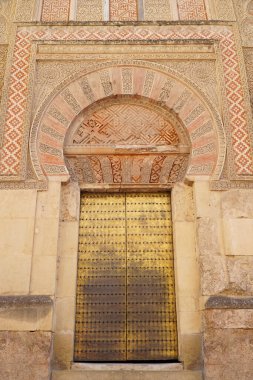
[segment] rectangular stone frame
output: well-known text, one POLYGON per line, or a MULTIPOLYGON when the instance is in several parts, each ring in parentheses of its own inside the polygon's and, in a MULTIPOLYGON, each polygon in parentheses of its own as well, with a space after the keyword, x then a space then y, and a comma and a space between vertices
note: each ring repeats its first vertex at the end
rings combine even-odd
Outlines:
MULTIPOLYGON (((196 370, 192 372, 196 379, 200 379, 201 349, 201 314, 199 302, 200 298, 200 277, 198 259, 195 244, 195 221, 193 199, 193 188, 182 183, 176 185, 172 191, 172 214, 174 243, 175 277, 177 312, 179 355, 179 359, 183 364, 162 365, 158 364, 142 367, 147 370, 158 371, 162 370, 175 372, 179 379, 184 379, 184 373, 191 369, 196 370), (182 241, 182 233, 187 243, 187 252, 182 241)), ((73 364, 75 315, 76 285, 78 250, 79 222, 80 188, 77 183, 62 184, 60 225, 59 230, 58 263, 59 263, 57 277, 54 317, 54 334, 53 365, 55 376, 57 375, 57 369, 61 369, 86 371, 111 370, 112 366, 108 364, 73 364)), ((127 369, 140 370, 141 366, 129 364, 114 365, 114 370, 127 369)), ((110 188, 103 191, 112 191, 110 188)))

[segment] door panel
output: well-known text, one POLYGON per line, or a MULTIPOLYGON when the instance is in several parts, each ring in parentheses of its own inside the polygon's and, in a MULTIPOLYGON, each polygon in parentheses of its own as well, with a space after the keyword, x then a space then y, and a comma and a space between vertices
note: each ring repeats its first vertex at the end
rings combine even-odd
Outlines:
POLYGON ((170 199, 169 194, 141 194, 120 194, 114 195, 102 194, 82 195, 81 205, 76 316, 75 349, 75 361, 109 361, 168 360, 177 358, 177 340, 173 258, 170 199))
POLYGON ((176 325, 176 318, 173 261, 171 219, 170 200, 167 194, 128 194, 126 198, 127 244, 127 360, 165 360, 177 358, 177 339, 176 328, 171 330, 171 324, 176 325))
POLYGON ((76 315, 75 344, 75 353, 74 357, 76 361, 126 361, 126 272, 125 215, 125 195, 83 194, 81 198, 78 269, 77 290, 76 315))

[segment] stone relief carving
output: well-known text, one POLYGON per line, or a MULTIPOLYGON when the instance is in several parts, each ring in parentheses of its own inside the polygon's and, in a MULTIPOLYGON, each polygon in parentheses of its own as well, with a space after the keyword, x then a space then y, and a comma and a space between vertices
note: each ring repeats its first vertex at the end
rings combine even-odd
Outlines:
POLYGON ((137 0, 110 0, 109 13, 110 21, 136 21, 138 18, 137 0))
POLYGON ((110 185, 123 184, 127 185, 138 184, 167 185, 167 187, 173 186, 175 182, 182 180, 185 175, 188 163, 188 155, 179 156, 175 155, 168 156, 164 155, 151 155, 147 156, 139 155, 101 155, 93 156, 89 155, 84 157, 67 157, 66 162, 70 175, 71 181, 78 182, 83 185, 88 184, 100 184, 102 183, 110 185))
POLYGON ((65 151, 68 167, 72 180, 86 184, 90 183, 97 184, 101 183, 114 184, 167 184, 171 185, 178 180, 183 178, 188 164, 189 156, 189 143, 182 132, 182 128, 176 116, 166 115, 161 108, 149 101, 128 96, 116 98, 110 98, 95 104, 78 116, 69 129, 65 145, 65 151), (168 146, 172 148, 169 152, 165 152, 168 146), (182 144, 186 150, 180 151, 182 144), (164 153, 155 155, 155 151, 164 153), (121 150, 124 154, 116 154, 121 150), (94 155, 90 154, 93 148, 94 155))
POLYGON ((32 21, 33 19, 33 15, 34 11, 35 3, 36 0, 17 0, 16 10, 16 14, 15 17, 16 21, 32 21))
POLYGON ((250 97, 252 110, 253 110, 253 48, 249 49, 244 49, 244 54, 246 69, 248 82, 249 88, 250 97))
MULTIPOLYGON (((39 61, 37 65, 36 74, 36 91, 34 94, 33 112, 35 112, 52 90, 60 83, 69 76, 93 65, 88 61, 65 62, 57 61, 39 61)), ((163 60, 163 65, 173 69, 186 76, 200 87, 211 99, 216 106, 219 106, 218 88, 217 81, 217 74, 215 61, 209 61, 187 60, 179 61, 181 60, 165 61, 163 60)), ((101 81, 107 96, 112 94, 111 80, 103 71, 101 81)), ((145 96, 149 96, 151 90, 153 85, 153 73, 148 71, 145 83, 145 96)), ((159 60, 153 62, 159 63, 159 60)))
POLYGON ((57 61, 49 62, 44 61, 42 62, 38 62, 36 72, 36 77, 35 81, 36 91, 34 94, 33 113, 42 104, 45 99, 54 88, 65 79, 69 76, 76 72, 80 71, 85 68, 89 66, 89 62, 61 62, 57 61))
POLYGON ((170 7, 170 0, 144 0, 143 4, 144 12, 144 20, 146 21, 161 20, 168 20, 168 21, 172 20, 172 17, 170 7))
POLYGON ((103 0, 78 0, 77 3, 76 20, 79 21, 103 21, 103 0))
POLYGON ((14 0, 2 0, 0 3, 0 44, 4 44, 8 43, 10 34, 10 32, 13 28, 12 22, 14 17, 15 7, 15 5, 14 0))
POLYGON ((244 46, 253 46, 253 1, 251 0, 234 0, 234 4, 238 21, 239 29, 240 27, 242 41, 244 46))
MULTIPOLYGON (((215 5, 215 11, 216 15, 215 19, 220 20, 231 21, 235 21, 235 14, 233 6, 233 1, 231 0, 216 0, 214 1, 215 5)), ((212 0, 208 0, 210 4, 211 2, 212 4, 212 0)), ((237 0, 240 1, 242 0, 237 0)))
POLYGON ((174 61, 162 63, 169 67, 185 75, 200 87, 214 103, 217 106, 219 106, 218 88, 217 81, 217 73, 216 62, 207 60, 203 61, 191 60, 186 61, 174 61))
MULTIPOLYGON (((175 145, 179 144, 179 138, 174 128, 169 119, 167 120, 151 108, 151 105, 141 106, 131 101, 131 99, 123 101, 120 98, 119 101, 115 101, 108 105, 103 102, 101 106, 93 113, 85 112, 81 124, 72 132, 70 127, 68 143, 72 145, 99 145, 108 144, 113 145, 117 144, 124 145, 130 144, 139 145, 175 145)), ((80 115, 78 121, 80 124, 80 115)))
MULTIPOLYGON (((6 63, 7 53, 8 48, 7 45, 0 45, 0 101, 1 103, 1 98, 2 88, 4 83, 5 67, 6 63)), ((1 19, 0 21, 1 23, 1 19)))

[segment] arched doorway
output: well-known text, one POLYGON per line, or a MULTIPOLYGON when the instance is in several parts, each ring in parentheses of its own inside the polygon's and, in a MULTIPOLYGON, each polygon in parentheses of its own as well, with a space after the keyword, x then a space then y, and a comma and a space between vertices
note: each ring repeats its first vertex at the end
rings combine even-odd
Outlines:
MULTIPOLYGON (((221 172, 225 156, 224 147, 224 135, 219 116, 198 90, 166 68, 154 64, 138 61, 130 65, 111 63, 101 64, 91 72, 79 75, 67 81, 51 95, 36 117, 32 128, 30 149, 33 162, 38 178, 65 181, 70 180, 70 184, 74 190, 75 210, 80 206, 77 200, 80 195, 80 189, 92 193, 96 191, 113 192, 125 192, 125 200, 129 192, 144 192, 150 194, 155 191, 165 191, 167 195, 171 188, 183 179, 186 173, 191 176, 207 176, 217 180, 221 172), (160 120, 150 132, 155 139, 148 147, 147 141, 142 145, 140 136, 136 135, 137 144, 122 144, 125 138, 115 136, 115 129, 112 124, 116 121, 119 125, 128 113, 121 110, 125 108, 139 116, 139 121, 134 119, 134 130, 145 128, 145 123, 154 118, 160 120), (107 132, 113 130, 111 143, 106 145, 105 140, 101 139, 99 144, 90 144, 100 130, 107 132), (116 108, 121 111, 116 113, 122 115, 106 122, 102 115, 105 109, 110 116, 116 108), (158 125, 163 125, 165 133, 162 138, 158 125), (129 173, 123 169, 128 167, 132 167, 129 173), (155 160, 159 155, 159 163, 155 160), (132 165, 125 165, 128 161, 132 165)), ((71 307, 73 327, 71 327, 70 348, 72 362, 74 354, 75 308, 73 303, 71 307)), ((69 273, 72 284, 76 285, 76 270, 69 273)), ((81 213, 74 222, 80 233, 81 213)), ((67 210, 66 215, 71 218, 72 211, 67 210)), ((63 195, 62 206, 66 207, 65 200, 63 195)), ((75 254, 78 258, 78 247, 75 254)), ((66 222, 67 232, 69 227, 66 222)), ((81 284, 82 289, 85 284, 81 284)))
POLYGON ((81 194, 77 281, 77 290, 74 361, 162 361, 178 359, 177 327, 172 229, 171 204, 169 189, 175 182, 183 179, 187 168, 190 154, 190 143, 188 135, 177 116, 165 109, 158 103, 145 98, 121 95, 111 97, 93 104, 78 115, 71 124, 66 135, 64 149, 66 164, 70 174, 70 180, 79 183, 81 188, 87 192, 81 194), (95 189, 101 193, 94 193, 95 189))

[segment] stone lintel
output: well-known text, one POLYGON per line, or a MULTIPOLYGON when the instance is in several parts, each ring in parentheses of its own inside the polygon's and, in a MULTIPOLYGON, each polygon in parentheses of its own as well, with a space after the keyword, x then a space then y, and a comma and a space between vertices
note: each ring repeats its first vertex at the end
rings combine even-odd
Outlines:
POLYGON ((206 309, 253 309, 253 297, 238 297, 218 296, 211 296, 207 301, 205 305, 206 309))

